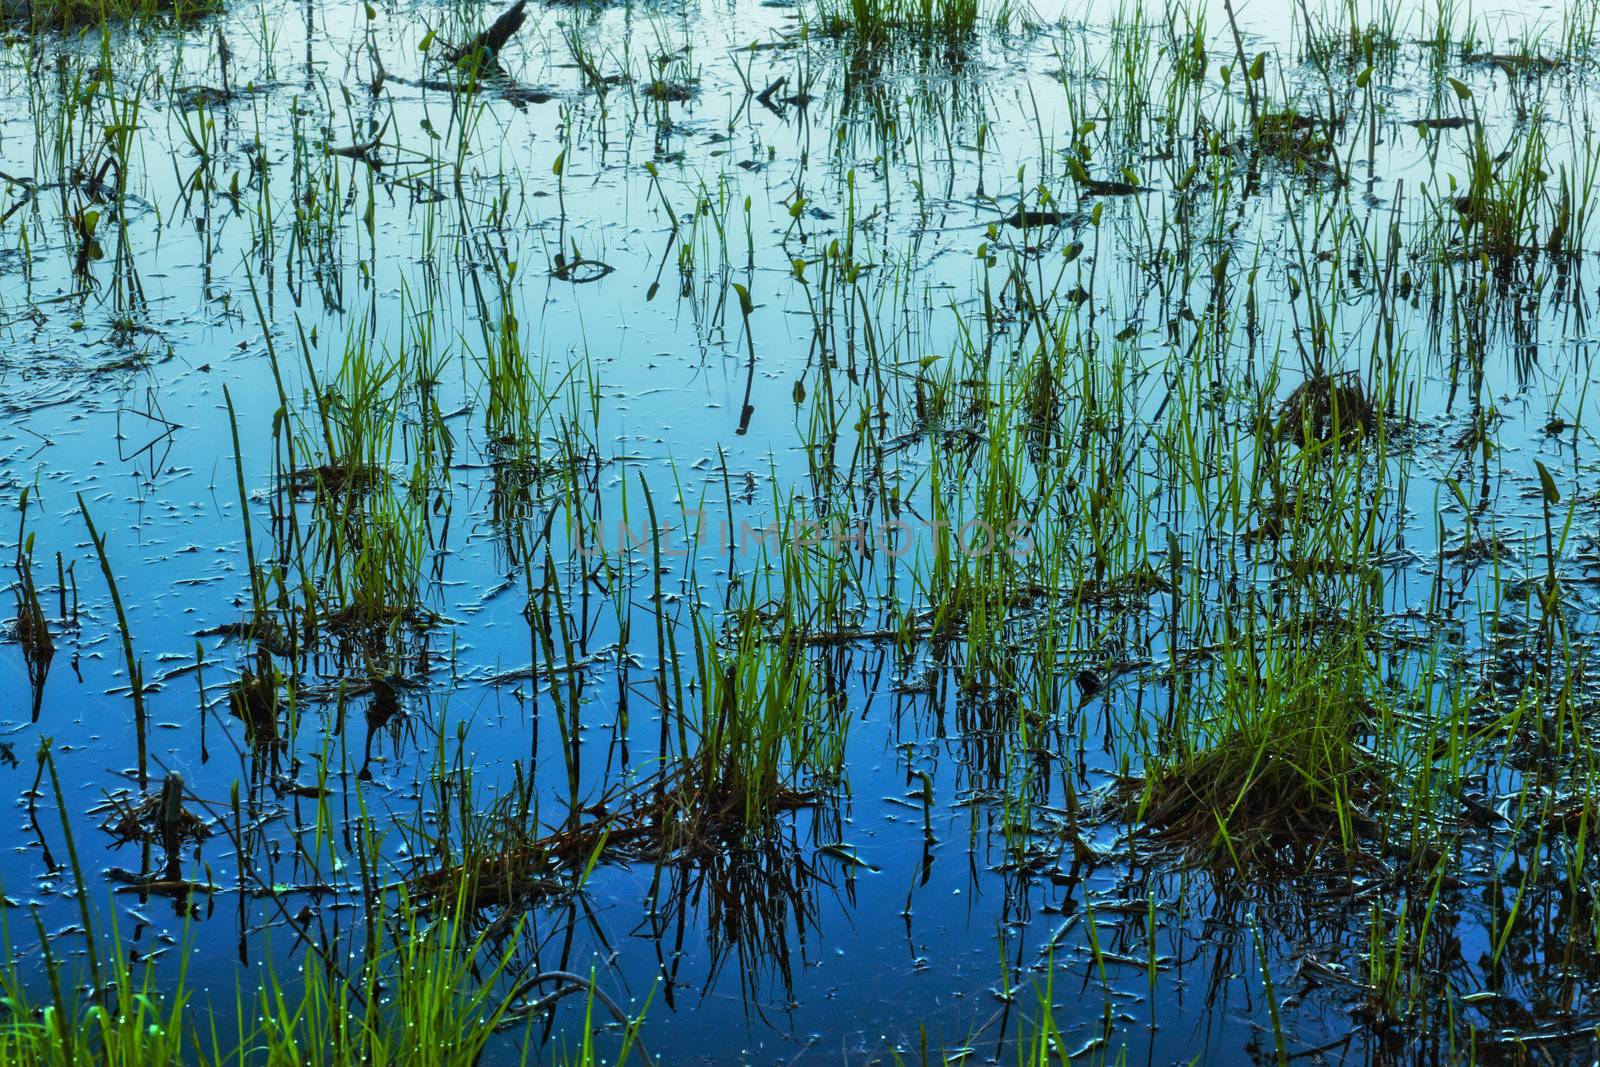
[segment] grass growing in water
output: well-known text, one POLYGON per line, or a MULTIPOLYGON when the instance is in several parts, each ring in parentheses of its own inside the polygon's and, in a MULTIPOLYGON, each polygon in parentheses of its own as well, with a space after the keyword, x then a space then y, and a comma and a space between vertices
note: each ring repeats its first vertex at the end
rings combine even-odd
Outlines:
MULTIPOLYGON (((293 1064, 309 1067, 351 1067, 358 1064, 426 1064, 432 1067, 468 1067, 507 1054, 508 1032, 567 997, 587 998, 584 1039, 567 1064, 627 1063, 640 1058, 636 1020, 627 1020, 591 982, 565 972, 525 973, 518 969, 514 948, 494 947, 451 913, 423 917, 402 898, 377 927, 391 932, 382 949, 347 976, 311 959, 295 976, 280 976, 275 965, 263 968, 255 991, 241 989, 233 1006, 189 987, 184 969, 163 988, 155 983, 154 968, 122 957, 114 932, 105 941, 112 984, 97 1004, 75 997, 65 962, 55 959, 41 939, 51 992, 45 1003, 35 1001, 12 956, 0 973, 0 1062, 19 1067, 64 1067, 91 1063, 108 1067, 216 1067, 293 1064), (620 1039, 595 1043, 593 1019, 596 997, 618 1018, 620 1039)), ((529 1062, 527 1041, 513 1061, 529 1062)))
POLYGON ((0 23, 24 26, 35 33, 51 30, 73 30, 131 22, 190 22, 223 10, 222 0, 0 0, 0 23))
POLYGON ((858 53, 886 52, 910 46, 923 51, 938 49, 947 57, 959 57, 968 45, 980 22, 981 14, 979 0, 818 0, 809 18, 813 32, 846 39, 858 53))

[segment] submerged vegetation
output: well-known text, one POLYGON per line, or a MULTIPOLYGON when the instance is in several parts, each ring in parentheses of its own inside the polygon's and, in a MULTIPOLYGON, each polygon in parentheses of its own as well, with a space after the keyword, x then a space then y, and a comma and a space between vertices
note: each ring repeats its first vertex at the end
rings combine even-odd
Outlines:
POLYGON ((1597 461, 1589 385, 1598 8, 1486 15, 1455 4, 1122 4, 1067 11, 960 0, 468 5, 265 0, 249 6, 0 5, 0 494, 16 508, 0 539, 10 590, 0 631, 0 771, 17 785, 0 888, 0 1062, 26 1064, 973 1062, 1592 1062, 1600 1019, 1595 650, 1597 461))

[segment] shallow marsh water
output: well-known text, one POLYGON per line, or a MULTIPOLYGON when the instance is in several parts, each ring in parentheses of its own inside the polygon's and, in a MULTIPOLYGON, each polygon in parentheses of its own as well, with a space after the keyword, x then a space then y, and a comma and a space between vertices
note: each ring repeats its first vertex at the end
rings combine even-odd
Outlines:
MULTIPOLYGON (((1589 398, 1594 68, 1584 10, 1398 13, 1391 33, 1314 62, 1347 14, 1241 10, 1237 43, 1222 8, 1011 12, 953 46, 800 32, 811 9, 737 3, 536 6, 476 91, 438 58, 499 14, 486 6, 260 4, 178 28, 12 37, 0 58, 0 489, 19 506, 0 534, 22 606, 0 650, 5 779, 17 784, 2 878, 17 973, 40 986, 46 970, 31 914, 69 963, 83 931, 56 803, 36 755, 47 737, 92 898, 128 954, 231 1018, 235 989, 269 962, 292 973, 311 938, 358 956, 374 901, 420 885, 505 828, 472 818, 515 796, 535 800, 517 821, 551 834, 608 819, 694 753, 717 701, 795 713, 772 757, 784 802, 740 833, 659 852, 597 839, 479 917, 522 967, 587 974, 632 1014, 658 1063, 1010 1060, 1046 1000, 1072 1062, 1591 1062, 1600 958, 1591 842, 1596 467, 1589 398), (1361 712, 1336 802, 1242 860, 1141 786, 1254 736, 1256 708, 1286 716, 1330 695, 1361 712), (176 771, 209 835, 177 857, 192 893, 153 890, 164 847, 103 831, 176 771), (275 743, 253 736, 236 711, 246 670, 276 678, 275 743), (1353 441, 1298 386, 1354 381, 1368 410, 1353 441), (30 582, 55 643, 44 671, 25 631, 30 582), (127 622, 121 626, 84 515, 100 530, 127 622), (123 629, 144 682, 136 715, 123 629), (1471 184, 1475 142, 1492 177, 1471 184)), ((574 1002, 491 1047, 494 1063, 571 1049, 584 1021, 574 1002)))

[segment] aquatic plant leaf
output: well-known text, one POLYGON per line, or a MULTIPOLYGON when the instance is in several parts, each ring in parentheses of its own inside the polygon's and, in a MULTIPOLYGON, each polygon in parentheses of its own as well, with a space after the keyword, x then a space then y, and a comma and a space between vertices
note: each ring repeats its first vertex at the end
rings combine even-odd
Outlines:
POLYGON ((1552 476, 1546 467, 1539 460, 1534 461, 1539 476, 1544 502, 1548 505, 1554 505, 1559 503, 1561 498, 1560 493, 1552 476))

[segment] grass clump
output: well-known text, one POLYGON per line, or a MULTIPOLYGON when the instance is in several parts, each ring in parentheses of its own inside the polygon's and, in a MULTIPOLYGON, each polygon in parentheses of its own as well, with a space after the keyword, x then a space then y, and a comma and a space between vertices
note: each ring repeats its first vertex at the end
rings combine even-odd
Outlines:
POLYGON ((1282 862, 1303 866, 1329 848, 1354 858, 1381 780, 1380 768, 1357 742, 1369 731, 1374 707, 1359 625, 1331 639, 1314 639, 1296 626, 1276 634, 1268 624, 1246 623, 1246 631, 1230 640, 1213 685, 1173 709, 1165 742, 1150 757, 1137 811, 1159 836, 1213 860, 1243 868, 1282 862))
POLYGON ((1315 12, 1302 8, 1303 56, 1318 71, 1338 70, 1355 71, 1369 66, 1392 70, 1401 54, 1403 42, 1398 8, 1380 4, 1365 18, 1354 0, 1346 0, 1330 12, 1315 12))
POLYGON ((1279 409, 1274 437, 1278 440, 1288 440, 1306 446, 1316 443, 1344 443, 1356 435, 1371 435, 1379 426, 1379 416, 1358 374, 1353 371, 1333 374, 1315 373, 1299 385, 1286 397, 1279 409))
POLYGON ((1485 136, 1483 124, 1475 115, 1472 121, 1474 134, 1463 182, 1450 174, 1442 244, 1451 260, 1483 260, 1504 276, 1513 263, 1541 256, 1570 257, 1583 251, 1596 168, 1594 150, 1586 141, 1572 169, 1553 160, 1539 115, 1503 151, 1494 153, 1485 136))
POLYGON ((601 1063, 607 1051, 626 1064, 638 1046, 638 1019, 627 1019, 590 981, 566 972, 528 972, 516 965, 515 948, 491 948, 483 935, 469 936, 462 921, 449 913, 425 917, 402 896, 374 928, 388 931, 375 953, 346 974, 326 952, 321 961, 308 958, 291 982, 268 964, 253 995, 240 991, 231 1017, 222 1003, 201 1012, 182 968, 170 982, 158 982, 154 965, 139 966, 121 955, 114 935, 108 939, 111 982, 99 1001, 75 1000, 64 966, 40 935, 51 992, 47 1001, 36 1003, 12 958, 0 972, 0 1061, 12 1067, 66 1067, 93 1063, 105 1067, 142 1067, 294 1064, 306 1067, 342 1067, 353 1064, 427 1064, 436 1067, 460 1067, 503 1059, 518 1023, 572 994, 585 994, 602 1000, 623 1026, 620 1048, 598 1049, 588 1034, 572 1063, 601 1063))
POLYGON ((221 0, 0 0, 0 24, 24 27, 34 32, 81 29, 121 23, 169 21, 175 23, 188 22, 223 11, 221 0))
POLYGON ((258 993, 259 1033, 254 1043, 268 1049, 268 1062, 312 1065, 356 1063, 406 1063, 477 1064, 515 1005, 504 982, 511 962, 508 954, 489 951, 481 938, 467 938, 460 923, 448 915, 425 922, 402 904, 392 947, 353 981, 331 975, 323 967, 306 967, 304 986, 290 993, 269 976, 258 993))
POLYGON ((805 640, 797 635, 773 638, 748 606, 729 619, 728 634, 720 635, 709 618, 696 619, 697 697, 675 707, 663 726, 662 748, 679 750, 656 775, 581 803, 574 793, 564 819, 550 826, 542 825, 532 779, 521 779, 484 814, 462 808, 456 844, 444 862, 411 878, 410 887, 433 907, 448 906, 460 886, 457 903, 476 911, 552 898, 573 889, 572 878, 604 861, 703 861, 768 837, 779 816, 816 804, 842 764, 845 723, 825 701, 812 676, 805 640))
POLYGON ((812 19, 813 30, 827 36, 848 39, 857 49, 867 53, 892 50, 909 43, 926 52, 941 47, 949 57, 959 57, 976 32, 981 16, 978 0, 819 0, 812 19))
MULTIPOLYGON (((112 957, 112 981, 103 1003, 73 1006, 66 1001, 58 974, 53 976, 50 1002, 35 1004, 17 972, 14 956, 0 972, 0 1062, 17 1067, 65 1067, 72 1064, 92 1063, 108 1067, 161 1067, 183 1063, 189 995, 181 989, 165 996, 158 995, 150 969, 136 979, 132 967, 118 954, 112 957)), ((46 966, 58 966, 46 950, 46 966)))
POLYGON ((1263 152, 1290 162, 1299 162, 1314 166, 1326 163, 1332 154, 1332 145, 1327 135, 1326 124, 1313 117, 1289 108, 1264 111, 1257 120, 1255 128, 1257 144, 1263 152))
POLYGON ((745 612, 732 640, 721 644, 703 621, 698 636, 702 702, 696 721, 688 726, 696 735, 679 781, 680 800, 674 807, 676 825, 672 832, 696 840, 734 837, 762 826, 778 813, 807 803, 812 796, 799 781, 803 776, 831 777, 842 762, 842 734, 812 681, 803 643, 791 635, 770 641, 749 612, 745 612))

